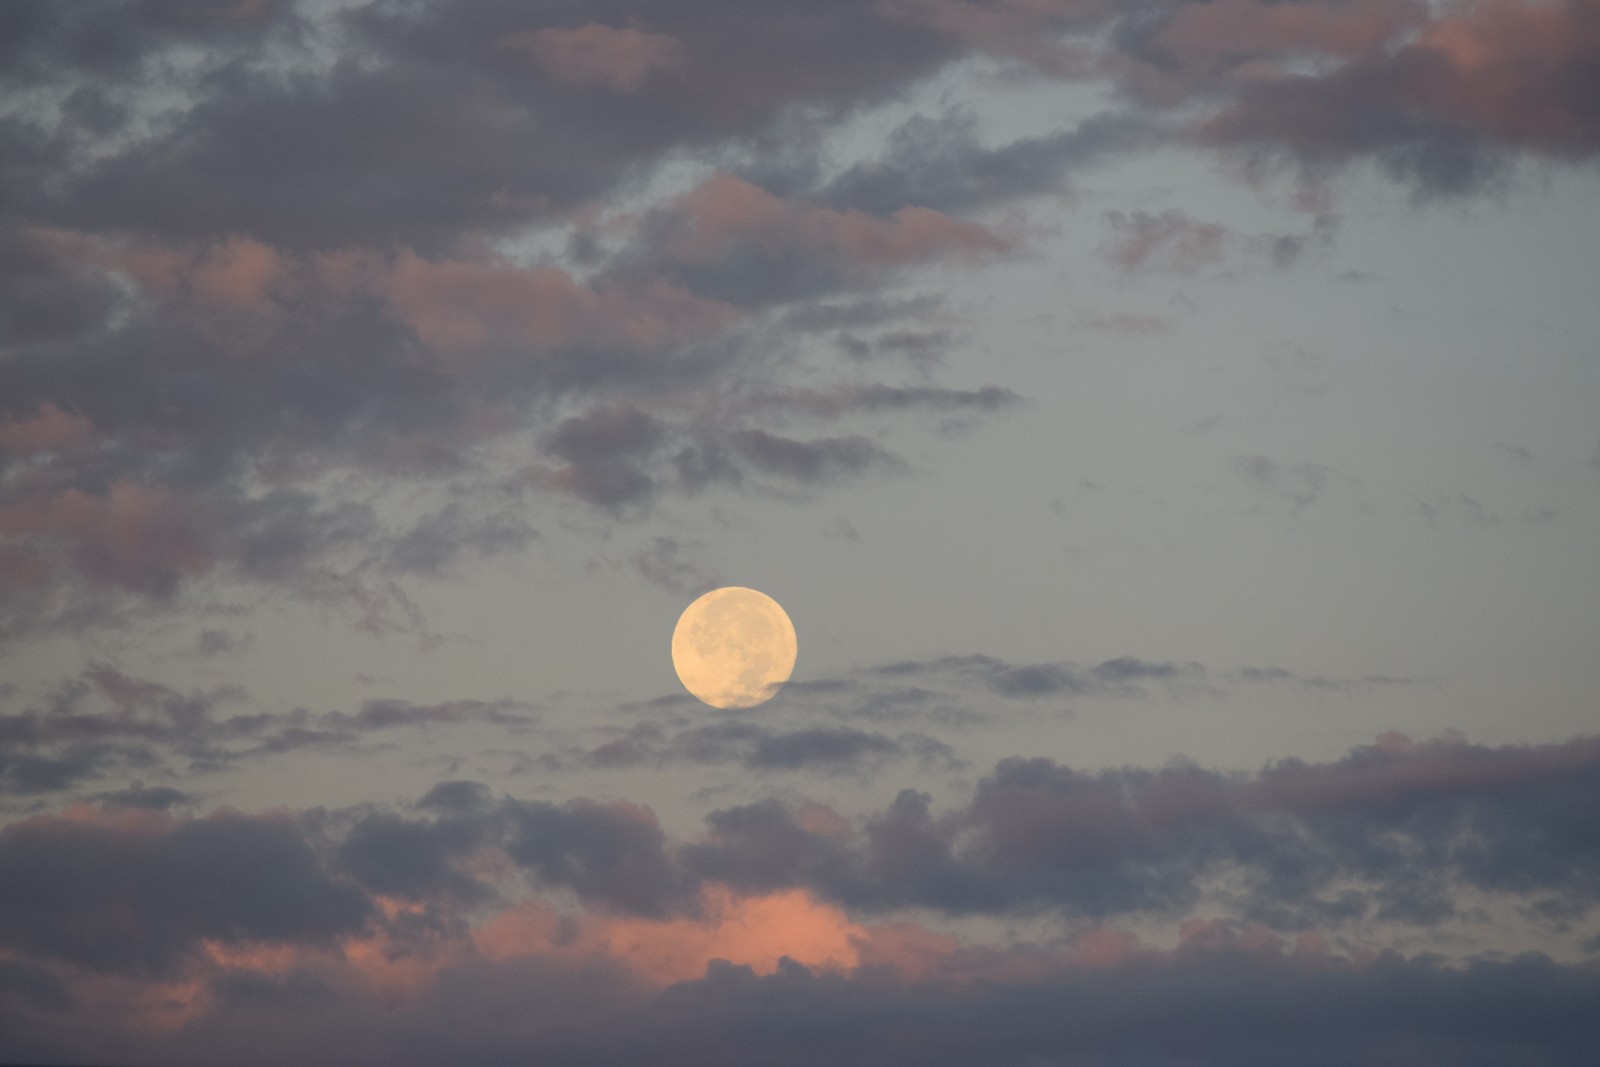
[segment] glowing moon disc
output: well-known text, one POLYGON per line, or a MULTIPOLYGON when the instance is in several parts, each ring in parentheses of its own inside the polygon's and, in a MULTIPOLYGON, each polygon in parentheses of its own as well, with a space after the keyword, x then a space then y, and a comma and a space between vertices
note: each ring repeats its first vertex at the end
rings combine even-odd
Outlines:
POLYGON ((671 649, 675 669, 686 690, 710 706, 727 709, 752 707, 772 698, 791 675, 797 655, 796 632, 787 614, 777 602, 760 592, 749 588, 728 586, 712 590, 697 599, 684 610, 674 630, 671 649))

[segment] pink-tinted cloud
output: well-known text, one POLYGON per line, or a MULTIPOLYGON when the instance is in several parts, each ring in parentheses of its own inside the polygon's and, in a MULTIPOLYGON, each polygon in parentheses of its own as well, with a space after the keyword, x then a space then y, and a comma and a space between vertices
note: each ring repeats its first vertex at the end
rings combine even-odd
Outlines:
POLYGON ((1328 71, 1253 83, 1198 128, 1202 142, 1289 153, 1313 165, 1372 155, 1429 189, 1456 191, 1473 188, 1505 161, 1494 152, 1523 151, 1567 159, 1588 158, 1600 151, 1600 118, 1590 100, 1594 66, 1600 62, 1600 6, 1590 0, 1547 3, 1518 0, 1488 0, 1446 10, 1399 47, 1371 49, 1328 71))
POLYGON ((501 42, 502 46, 526 52, 555 80, 579 86, 599 86, 622 92, 634 90, 649 77, 657 73, 680 71, 686 66, 686 55, 679 41, 670 34, 646 32, 633 27, 615 27, 597 23, 589 23, 571 29, 555 28, 512 34, 501 42))
POLYGON ((666 280, 655 279, 636 289, 593 290, 580 285, 566 272, 553 266, 523 268, 504 263, 428 260, 406 251, 397 258, 382 285, 394 313, 428 343, 447 350, 464 350, 488 344, 517 344, 540 347, 580 344, 654 348, 706 336, 733 323, 734 310, 718 302, 705 300, 666 280))
POLYGON ((63 410, 52 402, 39 403, 34 416, 13 419, 0 423, 0 451, 24 455, 40 452, 76 453, 86 449, 94 438, 93 426, 87 418, 63 410))
POLYGON ((423 342, 447 353, 506 343, 541 348, 575 344, 655 348, 704 337, 733 323, 733 309, 700 297, 663 278, 648 278, 630 287, 589 288, 558 266, 522 267, 491 256, 475 259, 427 258, 407 248, 389 257, 364 249, 347 249, 292 256, 246 237, 180 247, 107 241, 82 234, 51 233, 52 246, 69 262, 117 271, 136 283, 152 298, 186 300, 206 309, 258 313, 295 310, 304 316, 376 296, 423 342), (279 294, 294 298, 279 303, 279 294))
POLYGON ((1212 65, 1220 61, 1236 61, 1254 56, 1288 57, 1320 55, 1349 59, 1363 55, 1405 30, 1420 25, 1426 17, 1426 5, 1412 0, 1354 0, 1348 3, 1308 2, 1264 3, 1259 0, 1215 0, 1209 3, 1183 5, 1155 37, 1154 44, 1171 52, 1186 64, 1212 65))
POLYGON ((1413 101, 1468 123, 1506 142, 1554 154, 1577 156, 1600 151, 1600 113, 1593 104, 1593 82, 1600 59, 1600 4, 1587 0, 1552 2, 1516 0, 1483 0, 1445 16, 1428 27, 1412 47, 1446 60, 1444 69, 1423 62, 1409 87, 1413 101))
POLYGON ((874 0, 875 8, 890 18, 930 26, 987 52, 1010 56, 1046 71, 1059 74, 1082 72, 1073 61, 1073 52, 1055 38, 1066 29, 1090 25, 1104 18, 1111 8, 1101 0, 997 0, 988 3, 977 0, 874 0))
POLYGON ((189 281, 197 298, 206 303, 249 310, 264 310, 268 305, 270 287, 287 273, 287 266, 278 252, 261 242, 241 237, 232 237, 207 249, 192 270, 189 281))
POLYGON ((86 233, 58 230, 41 230, 38 236, 66 264, 117 271, 138 285, 149 296, 161 299, 185 298, 200 306, 222 310, 265 312, 273 306, 273 287, 285 281, 298 266, 273 247, 255 239, 236 235, 212 241, 179 245, 117 239, 86 233))
POLYGON ((0 505, 0 538, 22 540, 45 546, 60 546, 77 571, 95 581, 130 592, 161 595, 171 594, 181 578, 202 573, 213 565, 216 557, 203 535, 201 521, 193 508, 169 490, 119 480, 103 494, 92 494, 75 488, 27 497, 0 505))
POLYGON ((860 960, 859 944, 870 937, 866 929, 851 921, 841 908, 816 900, 808 891, 798 889, 750 896, 737 895, 723 887, 709 884, 701 891, 695 916, 664 919, 594 915, 564 918, 535 898, 503 911, 473 929, 472 940, 479 954, 495 960, 552 955, 579 959, 599 953, 619 961, 651 984, 664 985, 703 977, 710 961, 719 959, 750 967, 760 974, 772 974, 783 956, 811 967, 840 971, 854 968, 860 960))
POLYGON ((972 259, 1007 251, 1013 243, 979 224, 959 220, 927 208, 905 206, 885 220, 857 211, 842 211, 787 201, 733 175, 721 172, 681 198, 675 206, 684 226, 666 243, 666 254, 689 263, 706 263, 724 259, 741 246, 750 246, 768 253, 806 254, 839 260, 848 265, 890 267, 943 258, 972 259))

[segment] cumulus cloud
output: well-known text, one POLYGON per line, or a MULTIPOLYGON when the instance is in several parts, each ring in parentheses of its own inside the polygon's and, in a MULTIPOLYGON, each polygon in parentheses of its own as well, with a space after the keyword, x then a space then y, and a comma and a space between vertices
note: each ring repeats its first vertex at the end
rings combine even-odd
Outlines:
POLYGON ((703 1062, 747 1060, 761 1049, 758 1024, 811 1035, 825 1018, 833 1036, 820 1047, 784 1038, 789 1062, 881 1062, 886 1049, 915 1041, 918 1061, 964 1063, 978 1056, 1107 1057, 1155 1064, 1173 1055, 1262 1064, 1312 1054, 1356 1063, 1417 1047, 1576 1065, 1592 1046, 1593 962, 1458 949, 1451 955, 1368 951, 1355 929, 1368 922, 1430 927, 1456 898, 1565 902, 1561 922, 1580 922, 1600 897, 1589 815, 1600 750, 1594 739, 1496 748, 1387 735, 1335 762, 1275 761, 1253 775, 1227 775, 1188 765, 1083 773, 1039 757, 1002 760, 961 806, 943 809, 913 790, 859 822, 819 804, 768 800, 711 812, 699 838, 673 838, 649 809, 623 801, 524 801, 464 780, 441 782, 411 806, 175 817, 153 796, 117 797, 0 828, 1 1054, 80 1059, 109 1042, 142 1060, 248 1047, 313 1058, 352 1043, 389 1062, 446 1033, 467 1062, 498 1062, 511 1053, 610 1063, 642 1051, 703 1062), (928 925, 928 911, 1038 918, 1055 914, 1057 934, 1011 942, 928 925), (1204 876, 1223 868, 1234 880, 1218 892, 1204 876), (1156 915, 1136 932, 1118 921, 1156 915))

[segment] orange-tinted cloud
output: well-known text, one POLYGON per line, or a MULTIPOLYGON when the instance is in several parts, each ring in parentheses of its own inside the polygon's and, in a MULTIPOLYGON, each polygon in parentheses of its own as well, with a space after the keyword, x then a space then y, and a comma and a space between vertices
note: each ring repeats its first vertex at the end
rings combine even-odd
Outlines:
POLYGON ((665 280, 656 279, 635 290, 612 289, 598 292, 583 286, 560 268, 545 266, 526 268, 498 262, 427 260, 408 251, 399 255, 382 286, 395 314, 428 343, 452 351, 493 343, 517 343, 544 347, 580 343, 653 347, 702 336, 731 324, 734 314, 727 306, 701 298, 665 280))
POLYGON ((117 271, 156 299, 189 301, 205 309, 260 314, 279 311, 278 293, 294 293, 303 312, 374 295, 425 343, 448 353, 493 344, 513 344, 542 348, 574 344, 653 348, 706 336, 733 323, 736 313, 724 304, 702 298, 663 278, 646 279, 629 287, 589 288, 558 266, 523 267, 491 256, 475 259, 426 258, 407 248, 390 257, 358 248, 295 256, 246 238, 179 247, 107 241, 79 234, 50 232, 49 244, 65 262, 117 271))
POLYGON ((1427 28, 1413 47, 1443 59, 1446 66, 1421 65, 1412 86, 1415 102, 1438 109, 1506 141, 1563 155, 1578 155, 1600 150, 1600 115, 1593 105, 1593 75, 1600 60, 1600 5, 1588 0, 1560 2, 1523 2, 1519 0, 1481 0, 1460 12, 1440 19, 1427 28))
POLYGON ((61 452, 79 452, 86 448, 93 439, 93 428, 91 422, 83 416, 67 412, 50 402, 39 403, 34 416, 0 422, 0 451, 24 454, 44 451, 61 452))
MULTIPOLYGON (((1260 80, 1241 87, 1238 97, 1198 127, 1202 142, 1286 151, 1313 165, 1370 155, 1429 190, 1464 191, 1499 173, 1514 150, 1579 160, 1600 152, 1600 119, 1592 104, 1593 69, 1600 60, 1600 6, 1589 0, 1547 3, 1518 0, 1485 0, 1449 9, 1399 47, 1374 46, 1332 69, 1307 75, 1260 80)), ((1360 35, 1355 33, 1346 41, 1353 49, 1360 35)))
POLYGON ((1091 23, 1105 16, 1109 7, 1101 0, 998 0, 992 3, 975 0, 875 0, 875 7, 887 17, 930 26, 985 51, 1010 56, 1052 73, 1071 72, 1070 51, 1055 39, 1061 31, 1072 26, 1091 23))
POLYGON ((1355 0, 1349 3, 1304 2, 1266 3, 1256 0, 1215 0, 1211 3, 1183 5, 1153 41, 1189 63, 1205 63, 1263 55, 1294 55, 1317 54, 1349 58, 1362 55, 1407 28, 1420 24, 1426 16, 1426 6, 1409 0, 1355 0))
POLYGON ((268 305, 270 287, 287 273, 287 263, 274 249, 258 241, 236 236, 208 248, 193 268, 189 280, 196 297, 206 303, 249 310, 264 310, 268 305))
POLYGON ((661 985, 702 977, 710 960, 719 959, 751 967, 758 973, 772 973, 783 956, 810 967, 837 970, 853 969, 860 960, 859 943, 869 935, 837 906, 820 902, 806 890, 797 889, 764 895, 740 896, 723 886, 709 885, 701 890, 699 916, 662 920, 602 916, 562 917, 537 899, 506 910, 475 929, 472 936, 479 952, 492 960, 552 954, 575 958, 600 954, 620 960, 637 973, 661 985))
POLYGON ((735 175, 719 173, 680 199, 674 207, 686 225, 669 240, 665 251, 675 259, 701 263, 722 260, 742 244, 769 253, 805 253, 865 266, 901 266, 951 255, 968 259, 1007 251, 1012 243, 979 224, 958 220, 932 209, 906 206, 885 220, 859 211, 841 211, 787 201, 735 175))
POLYGON ((0 538, 35 539, 62 547, 78 570, 95 580, 132 592, 163 594, 172 591, 180 578, 205 572, 215 562, 194 509, 170 490, 119 480, 103 494, 93 494, 74 488, 30 496, 0 505, 0 538))
POLYGON ((651 33, 631 27, 614 27, 598 23, 589 23, 571 29, 549 28, 534 32, 518 32, 502 40, 501 46, 527 52, 554 80, 581 86, 600 86, 618 91, 632 91, 653 74, 682 70, 687 61, 679 41, 669 34, 651 33))

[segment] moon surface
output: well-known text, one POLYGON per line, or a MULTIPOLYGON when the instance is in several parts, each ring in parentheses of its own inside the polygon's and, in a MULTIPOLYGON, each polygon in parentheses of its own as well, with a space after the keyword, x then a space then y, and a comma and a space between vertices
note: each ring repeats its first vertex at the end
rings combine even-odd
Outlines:
POLYGON ((792 622, 783 608, 772 598, 754 589, 731 586, 715 589, 699 597, 684 610, 674 630, 671 648, 675 670, 685 688, 704 703, 722 709, 741 709, 761 704, 774 696, 791 675, 797 655, 797 638, 792 622))

